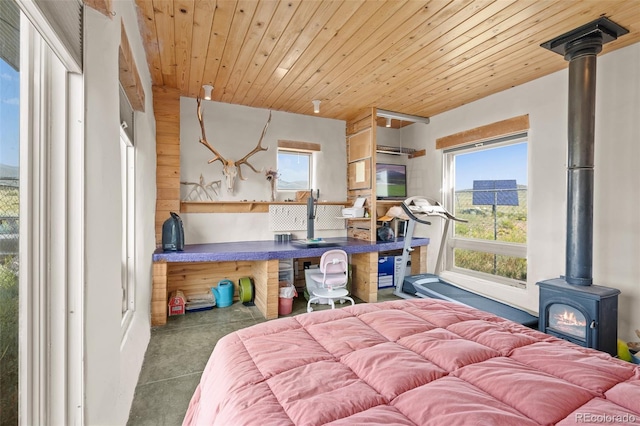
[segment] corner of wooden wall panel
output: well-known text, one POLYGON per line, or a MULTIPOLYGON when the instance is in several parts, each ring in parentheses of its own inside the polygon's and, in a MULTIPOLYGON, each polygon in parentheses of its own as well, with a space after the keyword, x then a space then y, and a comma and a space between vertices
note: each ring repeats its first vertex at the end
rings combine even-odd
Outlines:
POLYGON ((162 224, 169 215, 169 211, 179 211, 180 203, 180 141, 179 137, 180 121, 180 90, 161 86, 152 86, 154 112, 156 123, 156 146, 160 140, 163 148, 156 150, 156 166, 157 170, 156 181, 156 244, 161 244, 161 232, 162 224), (178 207, 173 209, 170 207, 178 207))

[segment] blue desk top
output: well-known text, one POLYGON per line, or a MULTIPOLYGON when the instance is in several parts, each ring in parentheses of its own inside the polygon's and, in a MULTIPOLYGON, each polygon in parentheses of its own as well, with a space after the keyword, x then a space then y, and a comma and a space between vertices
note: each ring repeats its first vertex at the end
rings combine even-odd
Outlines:
MULTIPOLYGON (((153 253, 153 261, 180 262, 243 261, 281 259, 309 257, 319 257, 326 251, 335 248, 339 248, 350 254, 357 253, 376 252, 401 249, 405 246, 403 238, 399 238, 395 241, 389 242, 371 242, 353 238, 324 238, 321 243, 314 244, 314 247, 307 247, 300 243, 305 240, 287 242, 265 241, 251 241, 185 245, 185 250, 180 252, 165 252, 160 248, 153 253)), ((412 238, 412 247, 429 245, 429 238, 412 238)))

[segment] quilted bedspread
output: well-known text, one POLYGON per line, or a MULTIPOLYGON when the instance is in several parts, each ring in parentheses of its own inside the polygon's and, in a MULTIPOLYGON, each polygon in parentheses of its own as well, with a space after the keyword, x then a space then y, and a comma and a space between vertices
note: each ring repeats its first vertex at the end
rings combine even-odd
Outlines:
POLYGON ((390 425, 533 425, 598 423, 603 424, 640 424, 640 367, 597 351, 583 348, 481 311, 440 300, 417 299, 366 304, 305 314, 266 322, 229 334, 218 341, 192 399, 184 420, 184 425, 352 425, 367 424, 390 425))

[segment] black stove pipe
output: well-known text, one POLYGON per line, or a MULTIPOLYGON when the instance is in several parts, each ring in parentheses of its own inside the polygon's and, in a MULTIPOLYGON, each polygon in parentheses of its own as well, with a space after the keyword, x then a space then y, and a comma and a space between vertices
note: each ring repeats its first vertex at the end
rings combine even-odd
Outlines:
POLYGON ((567 283, 580 286, 592 286, 593 244, 594 153, 595 105, 596 79, 596 59, 605 43, 615 40, 629 31, 604 16, 542 44, 541 46, 562 55, 569 63, 568 136, 567 179, 566 274, 564 278, 567 283))
POLYGON ((594 146, 596 75, 596 56, 602 49, 602 37, 598 32, 567 44, 565 58, 569 63, 568 141, 567 188, 566 280, 569 284, 587 286, 592 285, 593 241, 593 204, 594 182, 594 146))

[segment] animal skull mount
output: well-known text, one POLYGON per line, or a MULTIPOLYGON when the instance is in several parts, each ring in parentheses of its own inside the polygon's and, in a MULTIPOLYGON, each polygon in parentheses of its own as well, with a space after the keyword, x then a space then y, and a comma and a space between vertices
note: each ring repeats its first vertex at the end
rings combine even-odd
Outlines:
POLYGON ((247 180, 242 176, 241 165, 245 164, 256 173, 261 173, 263 170, 258 170, 248 162, 249 157, 258 152, 268 150, 268 147, 262 147, 261 144, 271 120, 271 110, 261 136, 256 147, 241 159, 236 161, 226 159, 207 141, 202 113, 201 102, 201 98, 197 97, 197 114, 201 129, 202 136, 200 142, 212 152, 216 156, 207 163, 211 164, 219 160, 223 165, 223 174, 225 177, 228 193, 234 194, 234 189, 236 177, 239 176, 241 180, 247 180))

